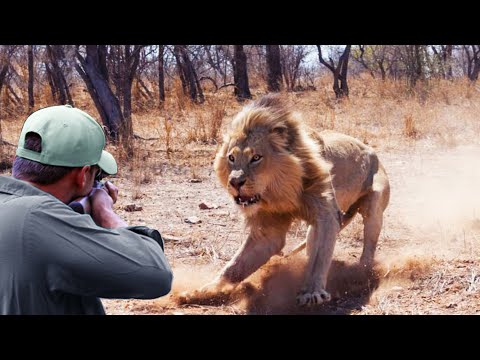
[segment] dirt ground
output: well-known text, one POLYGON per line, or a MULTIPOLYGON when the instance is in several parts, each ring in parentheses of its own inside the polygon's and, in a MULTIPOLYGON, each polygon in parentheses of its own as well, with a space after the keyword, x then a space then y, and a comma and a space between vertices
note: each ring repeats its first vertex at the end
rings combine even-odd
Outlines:
MULTIPOLYGON (((374 271, 366 273, 356 266, 362 249, 362 228, 359 216, 339 235, 330 274, 328 287, 334 299, 328 304, 311 309, 299 309, 294 305, 295 293, 300 283, 305 259, 304 253, 285 259, 275 257, 244 282, 230 298, 201 305, 178 305, 178 294, 186 290, 196 289, 213 278, 234 253, 246 236, 240 214, 227 194, 220 186, 211 166, 216 147, 208 145, 198 150, 198 155, 205 158, 205 167, 196 170, 194 179, 190 167, 173 166, 166 162, 157 164, 160 175, 152 177, 150 183, 142 185, 138 199, 134 200, 127 191, 116 204, 117 211, 132 224, 143 224, 160 229, 166 240, 166 254, 173 267, 174 283, 171 295, 155 300, 103 300, 108 314, 449 314, 480 314, 480 188, 479 145, 459 146, 443 150, 433 147, 427 141, 400 152, 385 152, 377 149, 391 180, 392 194, 390 204, 385 214, 384 225, 379 241, 374 271), (133 204, 142 207, 142 211, 126 212, 124 206, 133 204), (194 225, 185 221, 193 215, 202 221, 194 225), (213 209, 200 209, 202 203, 209 205, 213 209)), ((287 239, 285 254, 305 237, 306 227, 304 223, 295 223, 287 239)), ((127 178, 114 179, 121 189, 132 189, 131 181, 127 178)))
MULTIPOLYGON (((210 111, 172 113, 173 124, 181 123, 174 116, 181 118, 186 127, 166 132, 170 119, 151 113, 136 119, 135 132, 143 137, 157 137, 152 140, 136 140, 141 157, 120 160, 120 173, 111 179, 121 190, 115 209, 130 225, 146 225, 160 230, 165 239, 165 251, 174 271, 173 289, 169 295, 155 300, 132 300, 102 299, 108 314, 150 314, 154 315, 217 314, 480 314, 480 160, 479 89, 470 87, 438 88, 439 94, 432 103, 400 98, 395 89, 386 91, 381 83, 378 90, 381 95, 370 95, 371 87, 360 88, 348 103, 338 105, 316 93, 290 95, 292 103, 302 111, 306 122, 316 128, 330 128, 358 137, 376 149, 391 181, 391 195, 378 245, 374 270, 367 273, 357 266, 362 247, 362 226, 360 215, 339 234, 327 287, 333 297, 330 303, 314 308, 302 309, 295 307, 295 294, 301 282, 305 258, 304 252, 288 258, 276 256, 250 277, 229 296, 202 305, 181 305, 177 296, 184 291, 196 289, 213 279, 217 273, 232 257, 246 237, 241 215, 228 195, 218 182, 212 166, 217 145, 188 140, 195 137, 204 124, 197 121, 209 119, 210 111), (173 144, 171 153, 165 152, 169 141, 173 144)), ((285 254, 306 237, 306 225, 297 221, 288 234, 285 254)), ((3 121, 4 140, 15 144, 22 124, 13 121, 3 121)), ((216 112, 228 119, 239 109, 239 105, 224 105, 216 112)))

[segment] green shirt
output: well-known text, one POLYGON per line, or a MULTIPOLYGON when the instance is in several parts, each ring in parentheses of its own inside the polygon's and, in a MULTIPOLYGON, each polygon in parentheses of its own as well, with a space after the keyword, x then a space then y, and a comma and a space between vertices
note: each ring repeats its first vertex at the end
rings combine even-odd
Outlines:
POLYGON ((128 298, 149 299, 159 297, 170 292, 172 279, 172 272, 163 252, 163 240, 158 231, 143 226, 109 229, 97 226, 89 215, 82 215, 75 212, 68 206, 53 196, 25 182, 10 177, 0 176, 0 314, 105 314, 100 298, 128 298))

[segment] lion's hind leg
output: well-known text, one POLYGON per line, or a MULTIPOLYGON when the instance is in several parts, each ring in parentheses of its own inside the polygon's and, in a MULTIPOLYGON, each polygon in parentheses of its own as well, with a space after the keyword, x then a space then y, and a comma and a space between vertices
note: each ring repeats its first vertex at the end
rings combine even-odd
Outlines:
POLYGON ((389 183, 383 168, 381 172, 376 174, 371 192, 363 197, 362 205, 360 206, 359 211, 363 218, 364 228, 364 245, 362 254, 360 260, 360 264, 368 268, 372 266, 379 236, 380 234, 383 223, 383 213, 388 204, 390 193, 389 183))

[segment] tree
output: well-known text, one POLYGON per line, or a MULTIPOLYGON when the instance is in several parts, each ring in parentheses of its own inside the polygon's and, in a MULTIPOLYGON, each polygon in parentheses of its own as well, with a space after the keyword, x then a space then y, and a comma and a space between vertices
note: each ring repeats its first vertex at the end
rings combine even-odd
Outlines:
POLYGON ((347 44, 343 51, 338 60, 338 64, 336 66, 332 56, 329 57, 329 64, 323 59, 322 50, 320 45, 316 45, 318 50, 318 54, 320 63, 327 67, 332 73, 334 82, 333 89, 337 98, 348 97, 349 93, 348 85, 347 80, 348 64, 351 46, 347 44))
POLYGON ((27 51, 28 63, 28 99, 29 113, 34 107, 35 102, 34 99, 34 52, 33 45, 28 45, 27 51))
POLYGON ((12 65, 12 61, 15 57, 15 55, 19 46, 13 45, 8 45, 4 46, 0 46, 0 95, 4 87, 4 97, 0 101, 0 111, 3 105, 8 111, 8 104, 11 102, 17 106, 21 105, 21 100, 14 90, 11 83, 13 77, 17 78, 20 76, 15 69, 15 65, 12 65))
POLYGON ((3 86, 9 69, 9 62, 1 58, 4 58, 4 54, 0 53, 0 93, 1 91, 3 86))
POLYGON ((112 81, 116 89, 117 98, 123 106, 122 105, 123 115, 123 120, 121 126, 121 132, 123 136, 129 138, 133 136, 132 117, 131 119, 132 107, 132 86, 134 78, 135 78, 140 58, 140 53, 143 47, 140 45, 112 45, 109 52, 107 54, 108 63, 112 81))
POLYGON ((198 77, 192 62, 188 54, 187 45, 174 45, 174 53, 177 63, 177 67, 180 78, 182 83, 182 87, 184 94, 188 94, 190 98, 194 101, 198 103, 204 103, 204 97, 202 89, 199 82, 198 77))
POLYGON ((164 59, 164 55, 165 45, 159 45, 158 48, 158 69, 159 91, 159 100, 160 104, 163 104, 165 100, 165 86, 164 59))
POLYGON ((440 75, 445 79, 453 79, 452 63, 453 45, 440 45, 438 46, 432 45, 431 48, 435 56, 435 63, 438 64, 440 75))
POLYGON ((245 53, 243 49, 243 45, 234 45, 234 78, 235 88, 234 93, 238 100, 251 99, 251 95, 249 87, 247 65, 247 58, 245 53))
POLYGON ((47 45, 46 50, 48 59, 45 63, 47 74, 49 75, 51 88, 54 99, 56 101, 60 104, 69 104, 73 106, 73 102, 65 77, 63 73, 60 65, 60 61, 64 60, 65 56, 62 47, 59 45, 47 45))
POLYGON ((301 72, 301 66, 309 52, 306 45, 285 45, 280 48, 282 61, 281 63, 283 76, 285 80, 286 86, 289 91, 293 91, 298 87, 297 85, 301 72))
MULTIPOLYGON (((16 47, 12 45, 6 46, 1 45, 0 48, 0 94, 3 86, 5 84, 8 73, 10 69, 10 59, 15 51, 16 47)), ((2 132, 2 128, 1 115, 2 117, 1 109, 2 105, 0 100, 0 163, 3 158, 3 144, 12 145, 3 140, 2 132)))
POLYGON ((106 64, 106 56, 107 50, 105 45, 86 45, 84 53, 77 45, 76 54, 76 58, 79 62, 75 64, 76 69, 86 84, 88 91, 107 130, 107 134, 113 141, 118 141, 122 125, 124 120, 119 101, 112 91, 108 83, 108 74, 106 64))
POLYGON ((463 50, 467 58, 467 75, 470 80, 473 81, 479 80, 478 79, 480 71, 480 45, 463 45, 463 50))
POLYGON ((416 84, 418 80, 424 80, 425 78, 424 59, 423 55, 424 49, 424 45, 407 45, 404 47, 405 51, 405 55, 404 61, 406 68, 407 78, 409 85, 413 88, 416 84))
POLYGON ((281 90, 282 82, 282 75, 280 55, 280 45, 266 45, 266 53, 267 75, 267 79, 268 91, 277 92, 281 90))
POLYGON ((227 64, 231 59, 231 57, 228 45, 206 45, 204 46, 206 57, 205 61, 213 70, 214 80, 216 86, 217 83, 217 73, 221 76, 223 85, 227 84, 227 64))

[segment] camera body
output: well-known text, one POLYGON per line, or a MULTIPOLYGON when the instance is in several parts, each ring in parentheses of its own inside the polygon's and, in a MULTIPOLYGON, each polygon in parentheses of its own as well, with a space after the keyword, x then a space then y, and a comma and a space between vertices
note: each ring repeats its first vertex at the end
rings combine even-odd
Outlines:
MULTIPOLYGON (((90 202, 90 193, 89 195, 82 197, 76 199, 68 204, 74 211, 80 214, 90 214, 91 205, 90 202)), ((99 189, 105 186, 105 183, 101 181, 95 179, 92 190, 93 192, 93 189, 99 189)))

